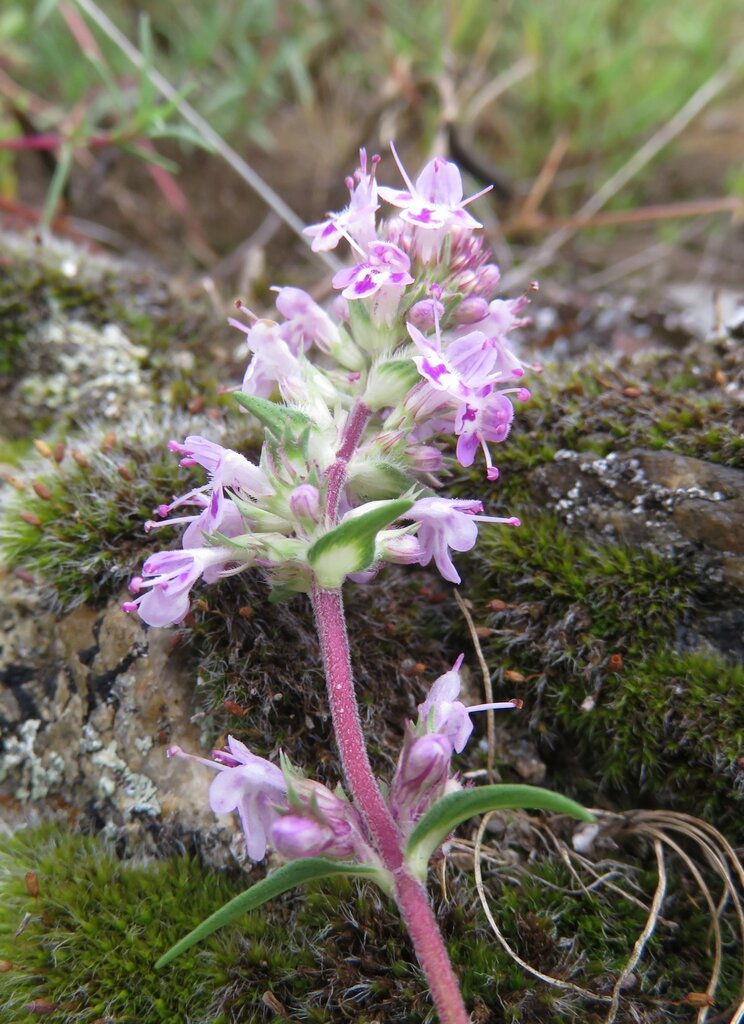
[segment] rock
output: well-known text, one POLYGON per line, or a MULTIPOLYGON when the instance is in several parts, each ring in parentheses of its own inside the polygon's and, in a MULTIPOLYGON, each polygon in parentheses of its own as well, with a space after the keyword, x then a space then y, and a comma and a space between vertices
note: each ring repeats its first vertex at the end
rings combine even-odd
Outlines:
POLYGON ((0 793, 14 799, 17 816, 25 803, 63 811, 74 819, 89 817, 108 834, 127 829, 134 823, 171 822, 173 830, 209 832, 207 847, 221 830, 206 801, 210 774, 189 762, 167 760, 166 748, 174 735, 186 748, 199 749, 201 736, 196 724, 193 685, 187 660, 173 645, 173 633, 147 630, 138 620, 122 612, 117 601, 98 611, 82 607, 57 619, 21 593, 17 582, 3 603, 0 675, 6 686, 2 708, 3 751, 0 760, 0 793))

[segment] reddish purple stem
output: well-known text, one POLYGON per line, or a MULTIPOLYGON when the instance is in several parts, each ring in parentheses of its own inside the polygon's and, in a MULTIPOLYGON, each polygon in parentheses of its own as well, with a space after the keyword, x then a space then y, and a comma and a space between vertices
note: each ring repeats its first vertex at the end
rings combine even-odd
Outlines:
MULTIPOLYGON (((312 598, 326 678, 334 729, 345 777, 354 800, 367 825, 384 865, 393 876, 395 898, 425 975, 442 1024, 468 1024, 469 1019, 458 984, 424 886, 410 874, 404 860, 402 838, 373 774, 366 748, 355 693, 341 591, 314 587, 312 598)), ((329 523, 336 523, 339 498, 346 478, 346 467, 362 436, 370 411, 360 402, 351 410, 337 456, 327 475, 326 512, 329 523)))

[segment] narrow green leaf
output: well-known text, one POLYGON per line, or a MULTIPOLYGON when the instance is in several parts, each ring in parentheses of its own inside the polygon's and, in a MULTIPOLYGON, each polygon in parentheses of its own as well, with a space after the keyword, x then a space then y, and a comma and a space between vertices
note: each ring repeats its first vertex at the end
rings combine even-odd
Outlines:
POLYGON ((203 939, 243 914, 295 887, 312 881, 339 875, 361 876, 383 881, 380 869, 369 866, 339 863, 322 858, 313 857, 294 861, 281 867, 253 886, 230 901, 205 920, 166 952, 155 964, 156 969, 161 968, 203 939))
POLYGON ((341 524, 319 538, 308 551, 308 560, 321 587, 330 589, 340 586, 346 576, 350 573, 362 571, 373 564, 375 557, 375 540, 378 532, 409 510, 414 503, 409 498, 370 503, 368 510, 346 518, 341 524))
POLYGON ((74 154, 72 146, 64 145, 59 152, 57 162, 45 199, 42 221, 43 227, 49 227, 55 215, 58 205, 68 181, 72 166, 74 154))
MULTIPOLYGON (((118 145, 121 150, 128 153, 145 162, 161 168, 172 174, 177 174, 180 169, 177 163, 165 157, 153 150, 144 148, 132 142, 119 142, 118 145)), ((116 142, 118 140, 114 139, 112 141, 116 142)))
POLYGON ((472 788, 449 794, 434 804, 420 820, 411 834, 406 847, 406 858, 415 874, 425 877, 429 859, 433 853, 457 826, 472 816, 499 809, 540 809, 573 816, 588 822, 595 821, 591 813, 569 798, 538 787, 518 784, 496 784, 472 788))
POLYGON ((298 411, 262 398, 240 392, 236 392, 234 396, 240 405, 249 411, 264 425, 279 435, 286 427, 290 426, 298 430, 303 430, 312 423, 309 417, 298 411))

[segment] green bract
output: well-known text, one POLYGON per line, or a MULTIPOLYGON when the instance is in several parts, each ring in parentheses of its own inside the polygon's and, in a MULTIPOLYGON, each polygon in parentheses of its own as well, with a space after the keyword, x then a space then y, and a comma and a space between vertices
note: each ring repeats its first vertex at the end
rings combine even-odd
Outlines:
POLYGON ((370 567, 375 562, 375 540, 377 533, 409 510, 414 503, 409 498, 388 501, 372 502, 349 515, 336 527, 317 540, 309 550, 307 556, 318 583, 322 588, 331 589, 339 587, 348 574, 361 571, 370 567))

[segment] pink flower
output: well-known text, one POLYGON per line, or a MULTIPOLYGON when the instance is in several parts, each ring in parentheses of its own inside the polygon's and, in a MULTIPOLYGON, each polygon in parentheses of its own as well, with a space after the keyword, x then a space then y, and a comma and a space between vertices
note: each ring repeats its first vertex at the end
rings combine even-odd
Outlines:
POLYGON ((199 762, 219 773, 210 785, 209 798, 211 809, 218 815, 238 811, 245 837, 248 856, 256 862, 265 856, 269 831, 287 804, 287 785, 281 769, 270 762, 253 754, 238 740, 228 736, 228 751, 213 751, 211 760, 186 753, 176 744, 168 749, 168 757, 175 756, 199 762))
POLYGON ((404 191, 382 186, 377 190, 380 197, 401 210, 400 219, 415 228, 415 244, 421 258, 427 262, 438 255, 441 243, 448 232, 456 229, 469 231, 483 227, 463 207, 490 190, 491 186, 464 200, 461 175, 456 165, 440 157, 435 158, 425 165, 414 186, 402 164, 394 147, 391 145, 392 153, 407 187, 404 191))
POLYGON ((312 251, 330 251, 345 237, 349 237, 365 250, 376 237, 375 214, 378 208, 375 173, 380 157, 372 156, 371 169, 367 171, 367 155, 365 149, 360 149, 360 165, 352 178, 347 178, 346 183, 350 193, 350 203, 342 211, 330 214, 327 220, 304 228, 304 233, 312 237, 312 251))
POLYGON ((477 540, 479 522, 492 522, 519 526, 519 519, 482 516, 483 507, 481 502, 477 501, 428 497, 417 500, 403 518, 419 522, 417 537, 421 550, 419 564, 427 565, 433 558, 442 576, 452 583, 459 584, 461 579, 450 557, 449 549, 461 552, 469 550, 474 546, 477 540))
POLYGON ((517 709, 521 707, 521 701, 517 700, 471 706, 467 707, 458 699, 461 687, 460 668, 465 657, 460 654, 450 671, 446 672, 434 682, 425 701, 419 707, 419 727, 423 730, 425 735, 431 734, 446 737, 456 752, 461 752, 467 743, 473 728, 470 716, 474 712, 488 710, 517 709))
POLYGON ((343 289, 342 296, 348 300, 369 299, 372 315, 376 322, 391 323, 397 311, 401 296, 406 286, 413 283, 414 279, 409 273, 410 259, 401 249, 391 243, 375 241, 369 245, 367 259, 353 267, 339 271, 334 276, 332 281, 334 288, 343 289))
MULTIPOLYGON (((206 469, 210 479, 207 487, 212 489, 225 488, 246 493, 253 497, 273 495, 274 490, 263 470, 238 453, 200 436, 188 436, 182 444, 171 439, 168 444, 169 450, 183 454, 180 464, 184 466, 199 465, 206 469)), ((201 488, 191 494, 205 489, 201 488)))
POLYGON ((276 307, 286 320, 279 325, 279 334, 287 344, 291 353, 295 356, 306 351, 314 344, 322 351, 327 352, 335 345, 339 344, 340 338, 338 327, 324 310, 304 290, 294 287, 283 287, 274 289, 277 293, 276 307))
POLYGON ((223 490, 214 490, 210 498, 201 492, 193 493, 166 505, 159 506, 158 514, 165 516, 175 507, 185 504, 201 506, 202 512, 193 515, 183 516, 162 521, 149 520, 145 524, 145 531, 184 524, 188 524, 181 539, 183 549, 197 548, 206 544, 208 535, 218 533, 230 537, 238 537, 246 531, 246 522, 234 502, 224 496, 223 490))
POLYGON ((364 827, 358 812, 347 799, 334 793, 319 782, 293 774, 290 768, 284 767, 288 785, 288 800, 291 813, 281 816, 271 827, 271 842, 278 852, 289 859, 312 856, 322 856, 357 860, 363 863, 373 862, 375 858, 364 837, 364 827))
POLYGON ((190 609, 190 590, 202 575, 207 583, 213 582, 225 572, 228 564, 236 562, 236 551, 231 548, 207 546, 187 550, 158 552, 147 559, 143 566, 143 576, 152 578, 135 577, 130 583, 129 588, 132 593, 139 595, 132 601, 123 602, 122 609, 127 612, 137 611, 147 625, 161 627, 176 624, 184 619, 190 609))
POLYGON ((457 459, 464 468, 472 465, 479 445, 483 451, 487 468, 487 478, 492 481, 498 478, 498 470, 492 463, 488 443, 499 443, 505 440, 508 435, 514 413, 513 406, 507 395, 515 392, 521 401, 529 400, 530 394, 526 388, 497 390, 488 385, 469 397, 458 407, 455 424, 455 432, 459 436, 456 451, 457 459))
POLYGON ((228 323, 245 334, 249 350, 254 353, 243 378, 242 389, 245 393, 265 398, 270 397, 277 383, 281 383, 283 379, 301 375, 301 367, 296 354, 283 338, 280 325, 272 320, 256 318, 252 325, 246 325, 233 318, 229 318, 228 323))

